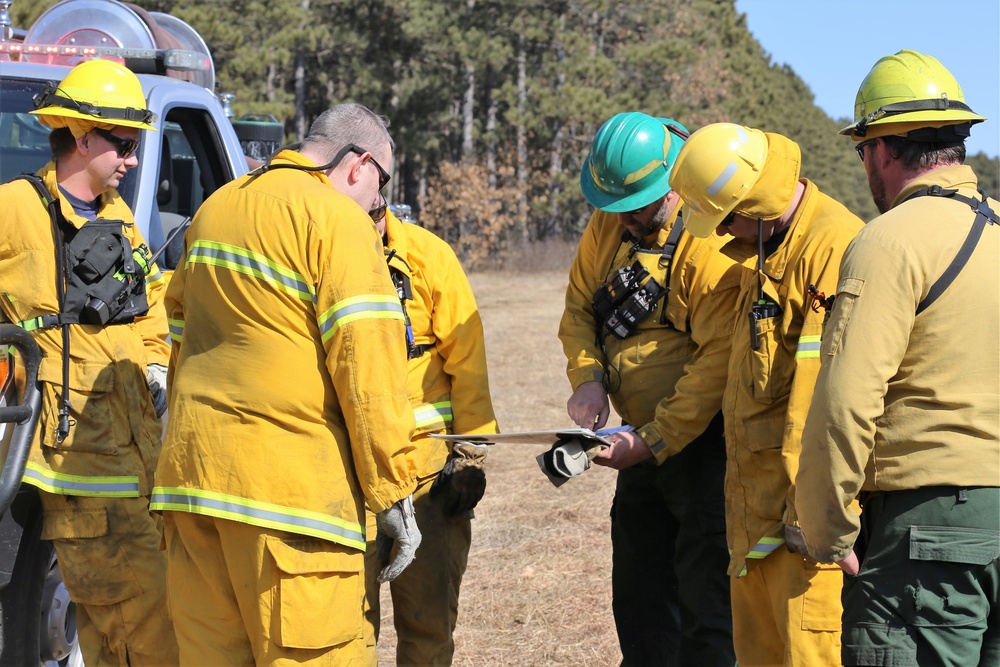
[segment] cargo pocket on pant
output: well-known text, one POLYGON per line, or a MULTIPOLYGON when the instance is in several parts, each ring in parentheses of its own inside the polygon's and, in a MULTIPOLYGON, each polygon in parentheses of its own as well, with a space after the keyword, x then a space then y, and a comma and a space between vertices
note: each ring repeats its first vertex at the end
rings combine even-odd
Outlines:
POLYGON ((140 594, 142 589, 132 569, 118 536, 109 532, 107 513, 105 509, 88 510, 48 511, 44 513, 41 539, 53 541, 56 545, 60 568, 66 588, 75 602, 87 605, 108 605, 117 604, 140 594))
POLYGON ((267 539, 266 546, 276 565, 276 595, 272 616, 277 627, 272 626, 272 637, 277 644, 286 648, 316 649, 336 646, 362 637, 363 581, 362 575, 364 560, 363 552, 320 540, 301 540, 286 542, 276 539, 267 539))
POLYGON ((962 566, 985 566, 1000 557, 1000 532, 994 530, 960 527, 936 526, 911 526, 910 531, 910 560, 941 563, 940 571, 933 576, 919 577, 915 583, 905 586, 900 604, 900 613, 909 625, 922 627, 960 627, 983 623, 990 611, 988 599, 975 575, 974 568, 962 566))
POLYGON ((808 586, 803 597, 802 629, 812 631, 840 631, 842 620, 841 594, 843 585, 843 573, 838 565, 806 562, 803 567, 808 586))

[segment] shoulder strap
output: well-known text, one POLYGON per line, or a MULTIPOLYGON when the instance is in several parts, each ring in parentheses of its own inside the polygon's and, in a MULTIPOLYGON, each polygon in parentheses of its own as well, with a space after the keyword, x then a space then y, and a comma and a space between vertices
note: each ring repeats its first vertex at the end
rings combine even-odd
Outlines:
POLYGON ((19 324, 29 331, 36 329, 62 326, 62 392, 56 436, 57 442, 62 442, 68 434, 73 422, 70 417, 69 388, 69 375, 70 341, 69 323, 64 316, 66 285, 65 247, 62 227, 68 224, 62 218, 58 199, 51 196, 42 179, 36 174, 22 174, 11 180, 26 180, 33 185, 48 210, 53 229, 57 271, 56 281, 57 295, 60 313, 41 316, 19 324))
POLYGON ((911 194, 905 201, 921 196, 935 196, 949 198, 966 204, 977 214, 968 235, 955 257, 945 271, 931 287, 927 295, 917 306, 916 313, 918 315, 935 302, 945 291, 960 273, 970 258, 978 243, 987 224, 993 225, 1000 224, 1000 217, 987 205, 987 195, 980 189, 981 200, 959 194, 956 189, 945 189, 937 184, 911 194))

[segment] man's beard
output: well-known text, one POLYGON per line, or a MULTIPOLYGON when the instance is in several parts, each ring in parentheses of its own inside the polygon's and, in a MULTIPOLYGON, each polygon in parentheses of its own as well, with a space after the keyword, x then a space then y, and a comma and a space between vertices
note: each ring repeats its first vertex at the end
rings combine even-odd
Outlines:
POLYGON ((873 168, 868 171, 868 178, 869 188, 874 202, 881 215, 887 212, 891 207, 887 194, 884 180, 876 169, 873 168))
POLYGON ((664 199, 650 221, 643 225, 629 230, 633 235, 640 239, 648 237, 657 233, 662 229, 669 215, 669 209, 666 198, 664 199))

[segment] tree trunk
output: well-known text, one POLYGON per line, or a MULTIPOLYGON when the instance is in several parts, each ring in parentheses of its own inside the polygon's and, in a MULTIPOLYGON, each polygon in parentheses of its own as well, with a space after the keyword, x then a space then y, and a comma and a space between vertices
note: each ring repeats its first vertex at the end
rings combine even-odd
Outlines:
POLYGON ((518 36, 517 69, 517 104, 519 121, 516 127, 516 176, 518 193, 517 210, 521 240, 526 243, 530 241, 530 233, 528 227, 528 207, 527 184, 528 177, 527 158, 527 133, 523 120, 525 116, 527 104, 526 59, 525 39, 523 33, 518 36))
MULTIPOLYGON (((549 170, 550 182, 549 186, 550 198, 550 219, 544 237, 540 233, 540 238, 546 238, 551 232, 560 229, 559 221, 561 214, 559 202, 560 189, 559 178, 562 171, 562 148, 565 125, 563 118, 557 117, 552 122, 554 131, 550 154, 550 165, 549 170)), ((558 73, 555 82, 555 91, 557 95, 559 91, 565 83, 565 76, 564 69, 561 65, 565 61, 566 53, 563 44, 560 39, 556 44, 557 61, 560 65, 557 69, 558 73)), ((562 35, 565 28, 565 13, 559 17, 559 27, 557 34, 562 35)))
POLYGON ((488 186, 491 191, 495 191, 497 186, 497 169, 496 164, 497 148, 496 125, 497 106, 495 98, 492 94, 495 83, 495 73, 492 67, 488 66, 487 71, 485 89, 487 116, 485 129, 487 141, 487 164, 488 186))

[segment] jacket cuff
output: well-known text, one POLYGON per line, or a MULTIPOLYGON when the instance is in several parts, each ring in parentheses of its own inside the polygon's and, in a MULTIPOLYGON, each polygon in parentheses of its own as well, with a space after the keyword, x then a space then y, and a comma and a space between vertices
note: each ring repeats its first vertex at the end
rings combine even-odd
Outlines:
POLYGON ((588 366, 571 370, 567 373, 572 389, 574 392, 583 384, 589 382, 603 382, 604 369, 599 366, 588 366))
POLYGON ((638 429, 637 433, 644 441, 651 451, 657 465, 663 464, 667 457, 667 443, 659 432, 652 423, 650 423, 638 429))

